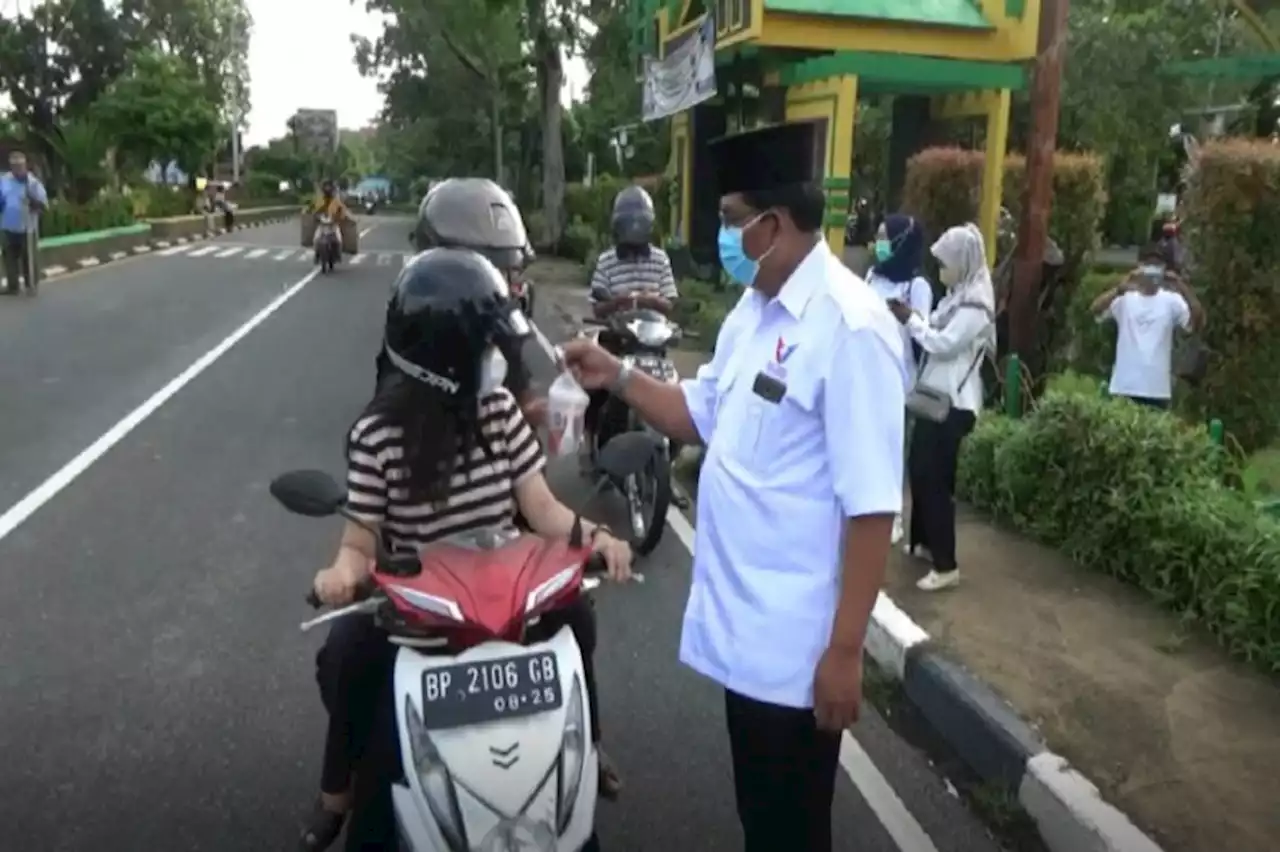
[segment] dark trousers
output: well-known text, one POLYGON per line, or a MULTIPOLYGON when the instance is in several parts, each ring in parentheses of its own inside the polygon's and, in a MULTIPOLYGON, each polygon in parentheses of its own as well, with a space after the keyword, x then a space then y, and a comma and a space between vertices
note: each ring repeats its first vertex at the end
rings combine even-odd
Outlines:
POLYGON ((812 709, 786 707, 760 702, 726 689, 725 710, 732 757, 737 812, 744 834, 744 852, 832 852, 831 815, 841 735, 818 730, 812 709))
POLYGON ((914 547, 923 546, 930 551, 936 571, 948 572, 956 569, 955 500, 956 471, 960 444, 975 424, 975 413, 953 408, 944 422, 938 423, 919 418, 914 422, 908 460, 908 478, 912 502, 908 543, 914 547))
MULTIPOLYGON (((349 617, 335 622, 317 657, 317 676, 322 700, 329 715, 321 777, 321 791, 338 794, 350 788, 353 774, 355 778, 351 816, 347 831, 347 851, 395 850, 395 822, 389 787, 402 777, 392 678, 396 648, 370 617, 349 617)), ((573 631, 583 656, 585 686, 590 702, 590 721, 593 740, 598 742, 600 733, 593 658, 597 637, 595 615, 591 601, 584 596, 571 606, 544 616, 529 632, 528 641, 544 641, 566 625, 573 631)))
POLYGON ((20 288, 19 278, 28 291, 35 289, 36 284, 31 277, 34 258, 28 258, 28 238, 26 234, 4 231, 2 247, 5 276, 5 286, 11 291, 17 292, 20 288))
POLYGON ((1123 396, 1122 398, 1126 399, 1138 405, 1163 410, 1169 410, 1172 402, 1168 399, 1164 399, 1136 396, 1123 396))

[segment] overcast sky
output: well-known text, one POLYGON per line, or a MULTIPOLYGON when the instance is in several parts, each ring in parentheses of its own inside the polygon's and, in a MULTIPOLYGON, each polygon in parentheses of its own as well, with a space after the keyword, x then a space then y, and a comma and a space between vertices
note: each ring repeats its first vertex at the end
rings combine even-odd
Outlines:
MULTIPOLYGON (((362 1, 354 5, 348 0, 246 0, 255 23, 250 53, 251 95, 252 106, 246 145, 262 144, 286 132, 285 123, 297 108, 336 109, 341 127, 358 128, 370 122, 381 109, 382 99, 375 80, 361 77, 355 65, 348 35, 353 33, 375 38, 381 30, 379 19, 364 10, 362 1), (308 59, 320 56, 336 57, 338 62, 324 62, 325 74, 310 74, 308 59)), ((588 75, 581 59, 571 59, 567 68, 570 85, 561 96, 567 101, 571 90, 575 97, 580 97, 588 75)))

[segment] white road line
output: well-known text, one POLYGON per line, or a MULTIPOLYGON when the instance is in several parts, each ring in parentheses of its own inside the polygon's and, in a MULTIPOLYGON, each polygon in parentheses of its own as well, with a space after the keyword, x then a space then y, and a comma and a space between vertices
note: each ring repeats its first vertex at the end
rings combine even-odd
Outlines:
POLYGON ((282 307, 316 277, 318 271, 312 271, 292 286, 123 418, 33 490, 0 515, 0 540, 4 539, 93 465, 163 405, 282 307))
POLYGON ((364 261, 367 255, 363 253, 358 253, 350 257, 348 262, 352 265, 358 265, 364 261))
POLYGON ((232 247, 216 254, 216 258, 222 259, 223 258, 228 258, 240 253, 243 249, 239 247, 232 247))
MULTIPOLYGON (((887 832, 902 852, 937 852, 937 848, 927 833, 898 796, 891 785, 849 731, 845 731, 841 737, 840 765, 887 832)), ((694 549, 695 531, 687 516, 672 506, 667 512, 668 527, 676 536, 691 557, 694 549)), ((554 364, 558 359, 554 347, 539 326, 532 325, 539 344, 554 364)))
POLYGON ((245 255, 246 259, 256 259, 268 254, 268 249, 256 249, 249 252, 245 255))
POLYGON ((390 256, 385 253, 380 253, 376 255, 376 265, 381 266, 385 266, 390 265, 390 256))
POLYGON ((854 737, 847 730, 842 736, 839 760, 842 767, 891 838, 903 852, 937 852, 937 848, 930 837, 911 813, 854 737))
POLYGON ((167 257, 185 253, 189 251, 190 247, 189 245, 178 245, 156 252, 157 255, 167 257))
POLYGON ((288 250, 282 251, 273 256, 273 260, 278 261, 282 261, 291 257, 294 253, 293 248, 288 250))
POLYGON ((191 252, 186 256, 190 257, 203 257, 219 250, 220 246, 214 245, 209 246, 205 246, 197 249, 191 252))
POLYGON ((358 237, 363 238, 369 234, 373 230, 378 226, 373 225, 359 232, 358 237))

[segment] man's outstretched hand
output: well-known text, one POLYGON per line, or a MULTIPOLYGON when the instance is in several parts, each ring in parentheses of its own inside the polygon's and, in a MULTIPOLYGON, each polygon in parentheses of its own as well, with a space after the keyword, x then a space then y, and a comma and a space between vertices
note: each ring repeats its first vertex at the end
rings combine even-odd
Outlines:
POLYGON ((620 369, 620 363, 618 359, 593 341, 582 339, 574 339, 560 345, 560 356, 562 365, 568 368, 580 385, 587 390, 598 390, 610 388, 617 379, 620 369))

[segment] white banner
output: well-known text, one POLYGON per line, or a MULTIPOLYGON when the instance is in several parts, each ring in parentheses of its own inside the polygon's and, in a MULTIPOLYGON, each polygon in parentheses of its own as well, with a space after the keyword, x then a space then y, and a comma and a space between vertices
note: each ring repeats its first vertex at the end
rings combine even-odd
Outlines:
POLYGON ((660 60, 645 58, 642 104, 643 120, 648 121, 669 117, 716 96, 715 63, 715 30, 713 17, 708 14, 696 32, 660 60))

